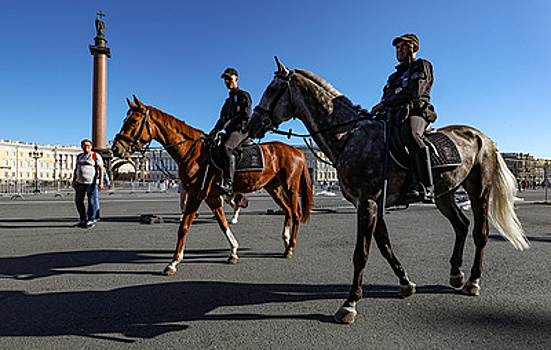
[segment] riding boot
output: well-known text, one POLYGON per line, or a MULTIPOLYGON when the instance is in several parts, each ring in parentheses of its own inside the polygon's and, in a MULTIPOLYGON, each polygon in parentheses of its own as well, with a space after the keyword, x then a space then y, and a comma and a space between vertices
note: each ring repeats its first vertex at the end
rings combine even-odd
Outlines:
POLYGON ((232 195, 233 191, 233 182, 234 176, 236 169, 236 158, 234 154, 230 154, 226 161, 226 168, 223 174, 223 178, 222 179, 219 187, 228 195, 232 195))
POLYGON ((416 166, 419 176, 421 182, 423 186, 424 190, 422 201, 432 203, 434 202, 434 189, 430 158, 429 148, 425 146, 420 150, 416 154, 416 166))
POLYGON ((413 158, 413 166, 415 170, 413 178, 413 183, 414 183, 407 196, 409 202, 417 201, 421 201, 429 203, 434 203, 434 188, 431 168, 429 148, 425 146, 415 153, 413 158))

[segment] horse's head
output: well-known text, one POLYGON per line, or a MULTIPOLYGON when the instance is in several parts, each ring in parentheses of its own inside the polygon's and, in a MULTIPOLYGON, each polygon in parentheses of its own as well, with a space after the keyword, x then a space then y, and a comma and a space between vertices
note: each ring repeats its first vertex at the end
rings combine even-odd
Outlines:
POLYGON ((291 83, 294 73, 284 66, 277 58, 275 58, 278 68, 275 73, 275 77, 266 89, 259 103, 255 108, 249 123, 249 135, 254 138, 263 138, 266 132, 277 127, 281 123, 290 119, 296 112, 297 106, 294 106, 291 88, 291 83))
POLYGON ((127 99, 129 107, 126 118, 120 131, 116 136, 112 148, 113 156, 124 158, 128 158, 135 152, 152 141, 154 137, 149 115, 150 111, 149 107, 146 106, 134 96, 134 103, 127 99))

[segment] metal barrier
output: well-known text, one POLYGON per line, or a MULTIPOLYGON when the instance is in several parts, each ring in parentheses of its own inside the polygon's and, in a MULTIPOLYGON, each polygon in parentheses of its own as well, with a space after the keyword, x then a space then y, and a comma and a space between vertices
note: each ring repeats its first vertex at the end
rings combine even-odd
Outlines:
MULTIPOLYGON (((12 199, 25 199, 25 196, 36 195, 44 195, 67 196, 73 194, 74 190, 69 182, 70 181, 42 181, 38 183, 22 181, 17 182, 13 181, 0 181, 0 197, 9 197, 12 199)), ((177 192, 177 186, 171 185, 164 182, 143 182, 121 181, 114 181, 109 188, 104 191, 110 194, 119 193, 150 193, 177 192)))
POLYGON ((60 195, 72 191, 72 189, 69 182, 65 180, 59 181, 41 181, 37 183, 25 181, 0 181, 0 196, 8 196, 13 198, 11 199, 23 198, 24 195, 43 194, 52 194, 60 195))
POLYGON ((124 181, 113 181, 111 184, 111 188, 107 190, 113 193, 119 192, 132 193, 153 193, 172 192, 176 192, 178 187, 172 184, 170 185, 165 182, 156 182, 124 181))

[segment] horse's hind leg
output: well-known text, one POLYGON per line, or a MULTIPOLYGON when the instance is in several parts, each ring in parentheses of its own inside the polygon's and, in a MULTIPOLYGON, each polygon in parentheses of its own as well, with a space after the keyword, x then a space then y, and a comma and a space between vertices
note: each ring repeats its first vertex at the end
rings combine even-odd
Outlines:
POLYGON ((240 211, 241 208, 239 207, 238 203, 235 202, 235 197, 231 197, 229 196, 225 198, 225 201, 229 204, 233 211, 233 215, 230 221, 231 224, 237 224, 238 222, 239 215, 240 211))
POLYGON ((292 188, 287 191, 288 195, 284 197, 289 199, 288 205, 290 208, 290 212, 292 225, 289 242, 286 248, 286 257, 290 258, 293 254, 293 250, 296 245, 297 235, 300 223, 300 214, 299 201, 298 188, 292 188))
POLYGON ((403 297, 408 297, 415 293, 415 284, 409 280, 407 273, 405 269, 398 260, 392 250, 386 225, 383 217, 379 216, 375 230, 374 235, 377 245, 382 255, 387 261, 400 281, 400 295, 403 297))
POLYGON ((231 224, 237 224, 240 212, 240 207, 236 205, 235 209, 234 207, 233 215, 230 221, 231 224))
POLYGON ((473 212, 474 220, 473 237, 475 245, 475 256, 469 279, 463 288, 462 292, 467 295, 477 296, 480 292, 480 281, 483 270, 482 265, 483 251, 488 241, 489 227, 488 219, 489 199, 491 189, 488 185, 484 190, 478 192, 473 197, 467 188, 471 202, 471 207, 473 212))
POLYGON ((278 206, 283 210, 285 217, 284 221, 284 225, 282 234, 282 238, 284 242, 285 249, 284 256, 286 258, 291 258, 293 254, 293 249, 296 244, 296 234, 294 240, 291 231, 291 209, 285 196, 285 194, 281 185, 276 186, 266 186, 265 188, 278 206))
POLYGON ((450 284, 455 288, 461 288, 465 282, 464 274, 461 270, 465 242, 468 231, 469 221, 455 202, 454 195, 453 193, 447 193, 437 198, 436 203, 437 207, 440 211, 450 222, 455 232, 456 236, 452 256, 450 260, 451 267, 450 274, 450 284))

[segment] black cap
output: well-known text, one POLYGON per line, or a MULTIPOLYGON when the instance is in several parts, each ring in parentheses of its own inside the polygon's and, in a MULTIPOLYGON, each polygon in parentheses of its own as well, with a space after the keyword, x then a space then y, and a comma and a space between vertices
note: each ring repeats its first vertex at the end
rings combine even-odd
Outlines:
POLYGON ((238 76, 238 73, 236 69, 230 67, 228 68, 227 68, 221 76, 221 78, 230 77, 233 75, 238 76))

